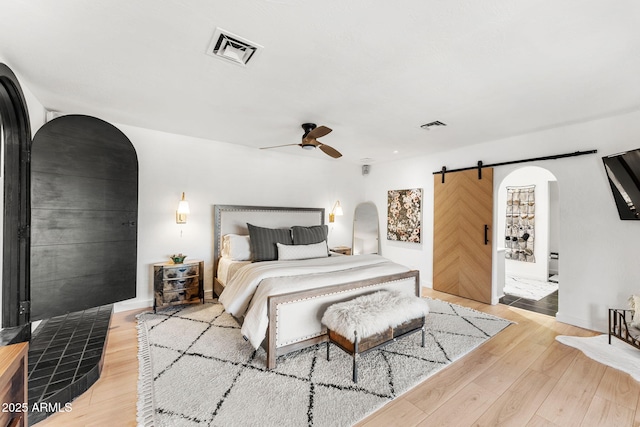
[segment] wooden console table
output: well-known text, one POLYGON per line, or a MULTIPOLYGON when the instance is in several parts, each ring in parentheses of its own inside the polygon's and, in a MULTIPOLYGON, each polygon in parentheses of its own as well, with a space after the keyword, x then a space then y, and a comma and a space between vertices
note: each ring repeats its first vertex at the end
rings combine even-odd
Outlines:
POLYGON ((0 401, 3 405, 0 415, 0 426, 17 426, 26 427, 28 424, 27 420, 28 406, 27 392, 28 364, 28 342, 21 343, 0 347, 0 401))

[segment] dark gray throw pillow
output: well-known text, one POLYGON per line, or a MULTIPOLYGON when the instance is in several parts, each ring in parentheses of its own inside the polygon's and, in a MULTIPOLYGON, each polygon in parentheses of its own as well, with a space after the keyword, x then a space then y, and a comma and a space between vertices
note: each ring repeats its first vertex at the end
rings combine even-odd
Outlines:
POLYGON ((273 229, 260 227, 247 223, 250 239, 250 244, 253 261, 269 261, 278 259, 277 244, 278 243, 289 245, 293 243, 290 229, 273 229))
POLYGON ((292 226, 293 243, 296 245, 303 245, 314 244, 319 243, 323 241, 327 241, 328 231, 328 225, 318 225, 314 226, 310 226, 306 227, 300 226, 292 226))

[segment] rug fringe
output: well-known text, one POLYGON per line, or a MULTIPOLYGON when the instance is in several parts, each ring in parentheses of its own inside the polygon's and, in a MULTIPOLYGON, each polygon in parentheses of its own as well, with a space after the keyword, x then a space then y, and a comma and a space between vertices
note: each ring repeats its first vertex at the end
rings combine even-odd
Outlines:
POLYGON ((137 328, 138 332, 138 355, 139 367, 138 390, 137 415, 137 424, 141 427, 152 427, 156 425, 155 414, 155 402, 153 386, 153 378, 150 347, 149 349, 148 333, 146 322, 140 321, 140 317, 148 313, 142 313, 136 316, 138 320, 137 328))

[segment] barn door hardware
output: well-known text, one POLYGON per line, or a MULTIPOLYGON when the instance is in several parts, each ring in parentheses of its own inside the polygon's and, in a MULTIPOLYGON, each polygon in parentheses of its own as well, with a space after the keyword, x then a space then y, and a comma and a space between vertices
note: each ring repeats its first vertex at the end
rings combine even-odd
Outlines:
POLYGON ((479 179, 481 179, 481 169, 484 168, 494 167, 528 162, 548 160, 553 160, 562 158, 582 156, 582 155, 593 154, 597 153, 597 150, 591 150, 587 151, 577 151, 573 153, 570 153, 555 155, 533 158, 511 161, 483 165, 482 161, 478 161, 477 166, 448 170, 443 165, 442 170, 433 173, 434 175, 438 174, 442 174, 442 181, 444 184, 444 176, 446 173, 457 172, 475 169, 478 169, 479 179))
POLYGON ((487 245, 488 245, 489 242, 488 235, 489 226, 486 223, 484 226, 484 244, 487 245))

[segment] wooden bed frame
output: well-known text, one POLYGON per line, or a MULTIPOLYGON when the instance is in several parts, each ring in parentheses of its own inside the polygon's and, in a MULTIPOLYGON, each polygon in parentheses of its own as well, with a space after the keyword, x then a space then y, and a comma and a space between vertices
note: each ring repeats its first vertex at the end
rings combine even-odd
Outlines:
MULTIPOLYGON (((276 295, 268 297, 268 313, 269 323, 266 340, 262 343, 267 353, 267 369, 276 367, 276 358, 281 355, 323 342, 328 340, 327 332, 320 322, 322 315, 328 306, 334 303, 348 300, 360 295, 383 289, 397 290, 419 296, 421 292, 418 271, 410 271, 403 273, 395 274, 308 290, 276 295)), ((248 235, 247 222, 263 227, 274 228, 297 225, 304 226, 320 225, 324 224, 325 209, 321 208, 303 208, 214 205, 214 293, 219 296, 225 286, 217 279, 217 269, 223 235, 229 234, 241 234, 248 235)))

